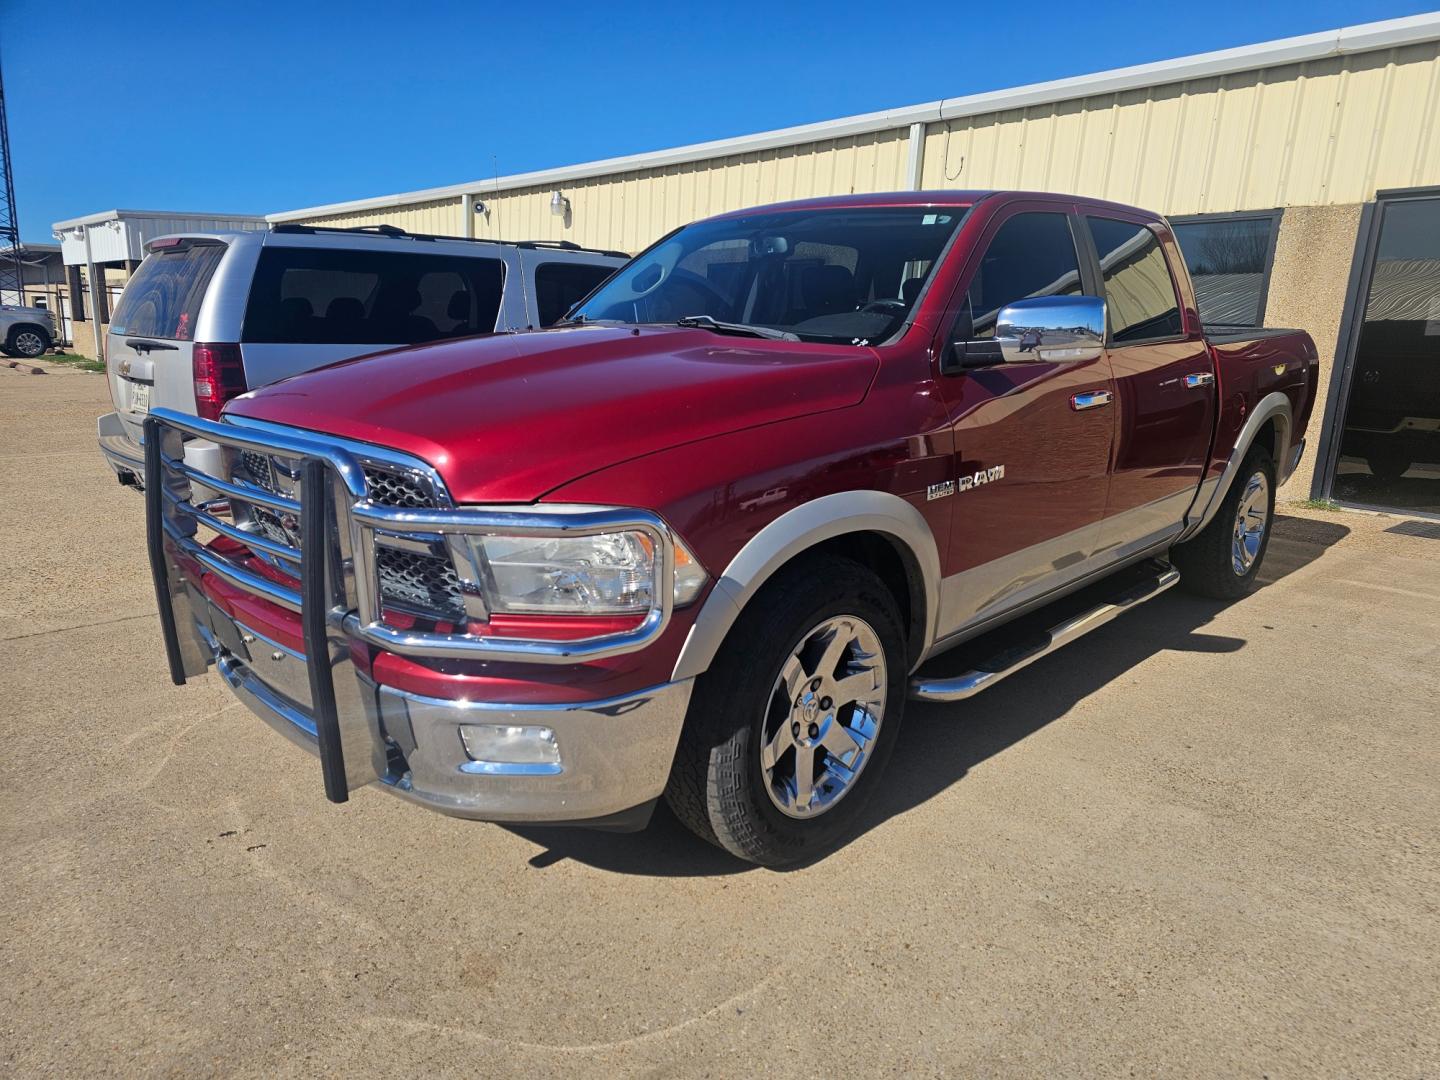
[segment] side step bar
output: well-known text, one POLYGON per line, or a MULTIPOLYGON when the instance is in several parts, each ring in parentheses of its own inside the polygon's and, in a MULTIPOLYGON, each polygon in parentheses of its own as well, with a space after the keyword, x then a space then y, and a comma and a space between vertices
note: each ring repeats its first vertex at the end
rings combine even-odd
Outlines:
POLYGON ((912 700, 927 702, 953 702, 969 698, 1069 643, 1106 624, 1121 614, 1158 596, 1176 584, 1180 579, 1179 571, 1167 565, 1157 566, 1155 575, 1129 588, 1111 600, 1054 626, 1030 643, 1001 652, 979 667, 954 677, 930 679, 917 676, 911 680, 909 695, 912 700))

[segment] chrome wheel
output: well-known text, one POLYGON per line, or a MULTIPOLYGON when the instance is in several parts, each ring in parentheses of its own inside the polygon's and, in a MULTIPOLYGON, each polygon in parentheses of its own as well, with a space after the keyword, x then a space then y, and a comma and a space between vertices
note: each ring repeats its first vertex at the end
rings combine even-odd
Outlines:
POLYGON ((33 331, 21 331, 14 336, 12 346, 16 352, 25 357, 32 358, 39 356, 45 351, 46 344, 41 335, 33 331))
POLYGON ((1236 575, 1242 577, 1250 572, 1258 556, 1269 521, 1269 485, 1265 472, 1257 471, 1249 478, 1239 500, 1232 541, 1232 567, 1236 575))
POLYGON ((854 616, 838 616, 826 620, 806 633, 786 661, 774 686, 760 741, 761 764, 767 792, 777 809, 793 818, 812 818, 825 812, 850 791, 869 760, 884 715, 888 684, 885 654, 878 636, 870 625, 854 616))

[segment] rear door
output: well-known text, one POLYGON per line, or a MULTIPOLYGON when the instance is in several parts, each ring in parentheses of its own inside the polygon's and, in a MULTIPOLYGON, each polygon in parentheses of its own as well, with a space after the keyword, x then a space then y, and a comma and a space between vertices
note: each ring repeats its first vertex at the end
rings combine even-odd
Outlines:
POLYGON ((259 255, 240 333, 247 383, 252 388, 337 361, 387 349, 492 332, 501 324, 507 277, 507 265, 499 249, 482 248, 473 255, 463 246, 429 242, 434 251, 396 250, 402 245, 415 246, 404 239, 365 239, 338 245, 333 237, 296 234, 269 238, 259 255))
POLYGON ((1216 386, 1213 359, 1196 317, 1188 316, 1172 266, 1178 265, 1178 248, 1157 226, 1139 218, 1127 219, 1119 215, 1086 214, 1082 235, 1090 241, 1107 304, 1107 350, 1117 389, 1116 435, 1113 472, 1098 552, 1120 557, 1160 543, 1180 530, 1205 468, 1215 423, 1216 386))
POLYGON ((229 245, 215 238, 179 238, 154 241, 152 249, 126 287, 108 326, 106 358, 112 399, 129 436, 139 443, 144 417, 151 407, 161 406, 194 413, 192 345, 201 314, 201 308, 229 245))

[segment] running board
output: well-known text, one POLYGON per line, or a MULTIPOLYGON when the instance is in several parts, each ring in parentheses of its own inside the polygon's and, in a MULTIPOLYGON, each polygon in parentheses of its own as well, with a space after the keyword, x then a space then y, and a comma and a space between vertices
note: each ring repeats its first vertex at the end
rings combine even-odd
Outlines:
POLYGON ((938 679, 917 677, 911 679, 909 695, 912 700, 927 702, 952 702, 967 699, 1086 634, 1106 624, 1121 614, 1155 598, 1176 584, 1180 579, 1179 571, 1166 564, 1156 567, 1155 574, 1130 587, 1111 600, 1054 626, 1030 643, 1002 651, 980 666, 959 676, 938 679))

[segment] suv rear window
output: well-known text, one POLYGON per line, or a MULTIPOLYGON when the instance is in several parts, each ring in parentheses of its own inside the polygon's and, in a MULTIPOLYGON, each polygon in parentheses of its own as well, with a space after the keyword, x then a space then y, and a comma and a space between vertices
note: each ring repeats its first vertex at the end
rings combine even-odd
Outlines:
POLYGON ((110 324, 110 332, 173 340, 189 340, 193 338, 195 324, 208 284, 226 249, 226 245, 216 241, 200 241, 152 251, 127 285, 110 324))
POLYGON ((246 343, 406 345, 493 331, 499 314, 504 281, 504 263, 499 259, 425 255, 361 250, 268 246, 260 254, 240 337, 246 343))
POLYGON ((615 268, 574 262, 552 262, 539 265, 535 271, 537 313, 542 326, 550 326, 558 320, 572 307, 612 274, 615 268))

